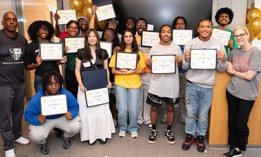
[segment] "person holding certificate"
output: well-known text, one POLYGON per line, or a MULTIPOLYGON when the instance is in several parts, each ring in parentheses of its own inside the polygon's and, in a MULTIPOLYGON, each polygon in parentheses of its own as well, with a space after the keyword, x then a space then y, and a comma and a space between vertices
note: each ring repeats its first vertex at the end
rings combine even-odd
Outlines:
POLYGON ((111 85, 108 67, 108 54, 106 50, 100 47, 100 39, 98 34, 95 29, 89 29, 86 33, 85 37, 86 41, 85 48, 79 49, 76 55, 76 62, 75 73, 78 84, 79 84, 78 89, 77 101, 79 102, 80 108, 79 114, 81 119, 81 126, 80 135, 81 141, 86 141, 88 140, 90 144, 94 144, 97 139, 102 144, 106 143, 108 139, 112 137, 111 134, 115 132, 115 129, 111 112, 110 111, 108 103, 96 106, 91 107, 87 107, 87 102, 85 97, 85 93, 88 89, 84 86, 81 71, 91 71, 95 70, 106 69, 107 73, 107 77, 108 83, 107 87, 111 89, 111 85))
POLYGON ((26 48, 25 62, 26 68, 27 70, 31 70, 36 69, 35 71, 34 86, 36 92, 38 92, 42 86, 42 78, 46 72, 55 70, 55 71, 59 72, 59 64, 61 64, 66 63, 67 59, 66 55, 59 61, 48 61, 44 60, 44 62, 41 57, 39 51, 40 53, 39 43, 52 43, 51 40, 54 34, 54 29, 52 25, 52 24, 47 21, 43 21, 39 20, 34 22, 29 26, 28 30, 28 34, 29 36, 32 41, 26 48))
POLYGON ((1 94, 0 103, 1 108, 0 113, 0 132, 2 139, 1 144, 1 156, 3 153, 5 157, 15 157, 16 155, 14 149, 14 142, 22 145, 27 145, 31 142, 27 139, 22 136, 22 121, 24 109, 25 90, 24 67, 24 62, 25 48, 27 44, 26 38, 16 31, 18 26, 18 20, 16 14, 12 12, 4 12, 2 22, 3 27, 0 31, 0 81, 0 96, 1 94))
POLYGON ((122 54, 137 56, 137 60, 130 57, 128 60, 128 58, 120 59, 116 59, 117 53, 121 52, 115 52, 112 57, 109 65, 112 69, 112 73, 115 74, 115 84, 116 104, 118 112, 118 123, 120 131, 119 134, 120 137, 125 137, 127 132, 131 133, 131 138, 137 138, 138 134, 137 115, 140 108, 140 95, 141 93, 140 88, 142 84, 140 77, 140 75, 144 73, 144 69, 146 66, 142 54, 138 50, 138 46, 134 34, 133 30, 125 30, 122 35, 121 44, 116 50, 121 51, 125 51, 122 54), (136 64, 136 69, 117 68, 117 64, 121 62, 129 62, 136 64), (129 125, 127 122, 129 119, 129 125))
MULTIPOLYGON (((143 124, 145 124, 150 130, 152 127, 151 121, 150 117, 150 113, 151 107, 150 105, 146 103, 147 94, 148 94, 149 87, 151 76, 151 72, 150 68, 146 67, 145 69, 145 73, 142 75, 141 76, 142 83, 141 90, 142 95, 140 100, 141 106, 138 115, 137 120, 137 124, 139 127, 143 124)), ((142 35, 142 31, 146 31, 148 27, 148 23, 146 19, 142 18, 139 18, 136 23, 135 29, 136 27, 136 33, 135 37, 138 44, 139 51, 143 54, 144 59, 146 59, 148 57, 150 49, 149 47, 143 47, 141 42, 142 35)))
POLYGON ((249 30, 244 26, 239 26, 235 28, 234 33, 236 41, 240 48, 234 49, 230 54, 227 59, 228 63, 227 71, 232 77, 227 87, 226 95, 228 104, 228 125, 229 133, 228 138, 229 152, 222 154, 226 157, 241 156, 241 151, 245 151, 247 143, 248 143, 249 129, 247 125, 250 113, 254 105, 256 98, 260 95, 258 90, 260 78, 261 64, 261 50, 256 47, 252 46, 249 41, 250 35, 249 30))
MULTIPOLYGON (((116 128, 117 126, 117 118, 118 120, 117 114, 116 101, 115 94, 114 77, 115 77, 113 73, 112 75, 112 70, 109 66, 110 76, 110 80, 112 83, 112 88, 110 88, 110 92, 109 96, 110 102, 109 101, 110 106, 110 110, 111 110, 114 121, 114 124, 116 128)), ((111 42, 112 44, 112 51, 116 46, 117 48, 120 44, 119 38, 116 31, 110 28, 106 28, 103 32, 102 34, 101 41, 111 42)), ((111 53, 113 52, 109 52, 107 53, 111 53)), ((110 61, 110 59, 107 60, 110 61)))
MULTIPOLYGON (((68 90, 77 98, 78 87, 78 83, 75 76, 75 68, 76 52, 73 52, 69 51, 71 52, 66 54, 67 58, 66 66, 65 71, 65 82, 67 90, 68 90)), ((72 20, 68 22, 66 26, 66 30, 68 33, 68 37, 72 37, 71 38, 78 36, 79 32, 79 25, 77 21, 72 20)), ((65 49, 67 52, 68 48, 65 41, 65 49)))
POLYGON ((212 37, 211 35, 213 28, 212 22, 208 19, 203 19, 199 21, 197 30, 199 34, 199 36, 187 42, 185 46, 185 51, 182 66, 183 69, 188 69, 186 76, 187 80, 186 91, 186 105, 187 113, 185 121, 185 131, 187 135, 182 147, 183 150, 189 150, 191 145, 196 141, 197 147, 198 152, 205 152, 205 137, 208 125, 208 113, 211 106, 212 101, 213 87, 215 83, 216 63, 217 65, 217 70, 221 72, 225 72, 227 65, 225 51, 223 43, 212 37), (197 59, 205 58, 203 56, 209 56, 202 60, 199 65, 199 69, 188 68, 197 63, 198 65, 197 59), (202 54, 199 54, 192 57, 192 54, 194 54, 193 50, 202 54), (212 64, 214 68, 208 69, 212 64), (209 62, 209 64, 205 63, 209 62))
POLYGON ((160 43, 154 45, 151 49, 148 57, 145 63, 152 68, 155 63, 150 58, 154 56, 158 57, 166 55, 173 57, 169 64, 174 64, 175 72, 167 73, 152 73, 151 81, 150 81, 147 99, 146 101, 151 107, 150 115, 152 126, 151 133, 147 141, 152 144, 156 142, 156 140, 158 133, 156 125, 157 123, 158 112, 158 108, 165 102, 167 106, 167 127, 165 131, 165 136, 167 139, 169 144, 175 144, 175 138, 172 129, 175 114, 174 105, 178 103, 179 93, 179 83, 178 66, 181 66, 182 60, 182 53, 178 45, 171 42, 172 40, 172 29, 170 25, 162 25, 159 32, 160 39, 160 43))
POLYGON ((71 145, 71 140, 68 138, 72 137, 79 132, 80 126, 80 118, 76 115, 78 115, 79 106, 74 96, 68 91, 62 87, 63 79, 60 73, 56 71, 49 71, 44 75, 42 83, 43 87, 33 96, 25 110, 24 116, 26 121, 30 124, 29 129, 29 138, 35 143, 40 145, 40 150, 42 154, 48 154, 50 150, 48 143, 47 138, 49 134, 53 128, 58 128, 64 131, 62 136, 63 146, 64 149, 69 149, 71 145), (67 111, 63 114, 55 114, 60 112, 58 110, 50 115, 46 112, 44 114, 42 109, 44 106, 42 105, 50 105, 49 108, 50 108, 56 105, 56 108, 51 109, 49 112, 53 112, 53 110, 60 107, 57 105, 66 105, 67 111), (53 101, 53 100, 48 104, 48 97, 51 98, 56 96, 56 100, 59 98, 58 95, 65 95, 66 100, 60 99, 59 101, 53 101), (46 97, 45 101, 41 101, 42 97, 46 97), (68 102, 64 104, 59 102, 68 102), (44 115, 46 114, 49 116, 44 115))
POLYGON ((221 8, 216 12, 215 19, 218 24, 218 26, 214 26, 213 28, 218 28, 216 29, 224 30, 232 33, 231 34, 231 35, 227 46, 225 46, 226 54, 226 56, 228 56, 231 50, 232 52, 233 48, 238 48, 238 46, 234 37, 233 31, 227 27, 232 21, 234 16, 233 12, 230 8, 224 7, 226 8, 221 8))

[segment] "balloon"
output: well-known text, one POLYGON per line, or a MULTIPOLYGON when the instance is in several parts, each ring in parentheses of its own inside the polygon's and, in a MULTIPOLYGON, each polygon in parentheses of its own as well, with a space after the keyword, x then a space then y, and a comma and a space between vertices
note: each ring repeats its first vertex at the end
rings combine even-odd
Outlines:
POLYGON ((256 17, 254 18, 250 21, 249 26, 250 29, 254 34, 255 35, 259 34, 261 31, 261 17, 256 17))
POLYGON ((258 40, 261 40, 261 31, 256 37, 258 40))
POLYGON ((70 0, 70 5, 71 9, 77 10, 75 11, 78 13, 82 13, 83 9, 83 0, 70 0))
POLYGON ((250 34, 249 39, 249 41, 251 41, 255 39, 255 36, 253 32, 250 28, 250 24, 247 24, 246 26, 248 29, 250 34))
POLYGON ((249 10, 248 9, 247 15, 247 19, 250 23, 252 19, 256 17, 261 17, 261 11, 257 8, 253 8, 249 10))

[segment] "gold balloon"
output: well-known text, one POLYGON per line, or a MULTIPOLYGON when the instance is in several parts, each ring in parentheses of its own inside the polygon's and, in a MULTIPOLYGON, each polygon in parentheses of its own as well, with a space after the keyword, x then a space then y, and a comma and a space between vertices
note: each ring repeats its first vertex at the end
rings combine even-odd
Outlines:
POLYGON ((83 10, 83 0, 70 0, 70 6, 72 10, 73 8, 76 12, 77 13, 81 14, 83 10))
POLYGON ((261 31, 256 37, 258 40, 261 40, 261 31))
POLYGON ((250 28, 250 24, 249 23, 245 26, 248 28, 250 35, 249 37, 249 41, 252 41, 256 38, 253 32, 250 28))
POLYGON ((250 21, 249 26, 250 29, 254 34, 255 35, 259 34, 261 31, 261 17, 258 17, 254 18, 250 21))
POLYGON ((261 11, 257 8, 253 8, 249 10, 248 9, 247 16, 247 21, 251 22, 251 20, 257 17, 261 17, 261 11))

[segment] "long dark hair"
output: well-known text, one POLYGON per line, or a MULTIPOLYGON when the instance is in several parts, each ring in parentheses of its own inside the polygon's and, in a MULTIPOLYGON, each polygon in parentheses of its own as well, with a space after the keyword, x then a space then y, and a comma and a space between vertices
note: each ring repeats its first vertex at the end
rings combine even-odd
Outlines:
POLYGON ((187 19, 186 21, 185 17, 181 16, 177 16, 173 21, 172 26, 173 29, 175 29, 176 24, 179 19, 182 19, 183 20, 185 25, 185 29, 187 29, 187 19))
POLYGON ((126 32, 130 32, 132 34, 133 38, 132 47, 131 45, 132 51, 133 52, 138 52, 138 46, 135 36, 134 31, 129 29, 127 29, 123 31, 122 36, 120 47, 123 52, 126 48, 126 44, 124 40, 124 35, 125 37, 126 32))
POLYGON ((54 29, 52 24, 47 21, 37 20, 39 21, 35 21, 31 24, 30 25, 28 29, 28 31, 27 31, 29 36, 32 41, 36 41, 38 38, 38 33, 39 29, 44 28, 48 30, 48 34, 46 38, 46 39, 50 41, 54 35, 54 29))
POLYGON ((93 32, 95 35, 97 39, 96 48, 95 52, 98 58, 103 59, 104 56, 103 55, 102 50, 100 44, 100 39, 98 34, 96 30, 94 29, 88 29, 85 36, 85 40, 86 40, 85 44, 85 48, 83 50, 83 57, 86 59, 93 59, 92 54, 91 56, 91 52, 88 41, 88 38, 91 32, 93 32))

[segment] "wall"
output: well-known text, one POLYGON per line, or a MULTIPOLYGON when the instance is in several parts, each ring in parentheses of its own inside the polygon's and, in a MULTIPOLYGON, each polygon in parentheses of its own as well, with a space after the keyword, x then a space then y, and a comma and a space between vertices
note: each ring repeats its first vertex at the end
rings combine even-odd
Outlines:
MULTIPOLYGON (((12 12, 16 13, 15 2, 15 0, 1 0, 0 11, 0 17, 2 22, 2 20, 3 14, 8 11, 12 11, 12 12)), ((2 25, 1 23, 0 28, 1 29, 3 28, 2 25)))

